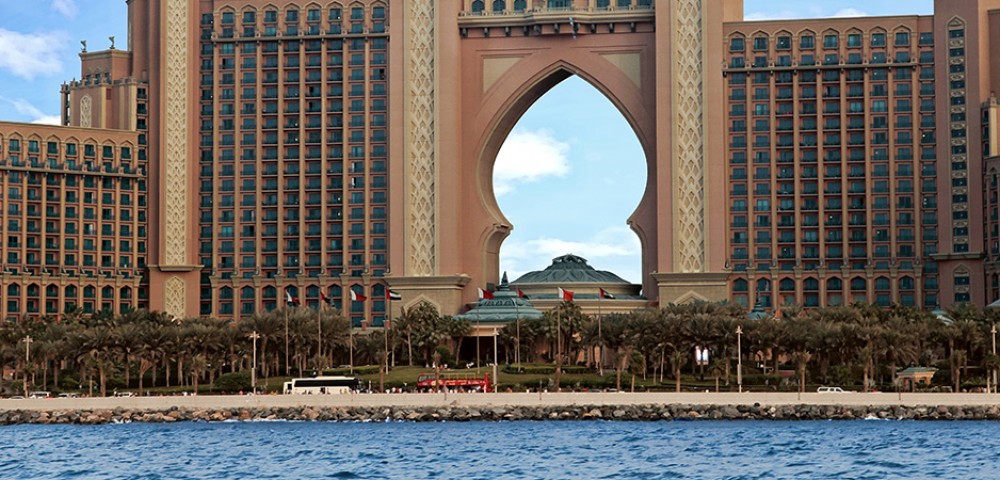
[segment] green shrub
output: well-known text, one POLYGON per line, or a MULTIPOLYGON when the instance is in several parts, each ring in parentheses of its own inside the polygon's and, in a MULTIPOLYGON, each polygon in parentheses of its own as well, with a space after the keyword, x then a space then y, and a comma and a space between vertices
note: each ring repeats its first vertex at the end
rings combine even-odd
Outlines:
POLYGON ((248 391, 252 389, 251 375, 249 371, 243 371, 239 372, 223 374, 215 381, 214 388, 224 392, 229 392, 248 391))
MULTIPOLYGON (((518 368, 512 365, 508 365, 503 367, 502 371, 505 373, 514 374, 541 375, 553 375, 555 372, 555 365, 529 365, 518 368)), ((582 374, 591 373, 593 369, 583 366, 570 365, 562 367, 562 374, 582 374)))
POLYGON ((381 367, 376 365, 377 366, 357 366, 353 368, 353 374, 350 368, 336 368, 323 370, 322 374, 326 376, 347 376, 370 375, 378 374, 381 367))

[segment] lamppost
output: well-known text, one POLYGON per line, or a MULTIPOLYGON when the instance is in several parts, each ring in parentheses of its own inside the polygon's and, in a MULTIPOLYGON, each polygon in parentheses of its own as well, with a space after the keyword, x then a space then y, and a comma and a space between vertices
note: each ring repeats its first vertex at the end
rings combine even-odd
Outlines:
MULTIPOLYGON (((992 353, 995 358, 997 352, 996 343, 996 339, 997 329, 995 324, 991 327, 992 345, 992 353)), ((994 391, 998 391, 997 384, 997 371, 995 368, 992 372, 993 385, 994 391)))
POLYGON ((498 335, 498 329, 495 328, 493 333, 494 347, 493 377, 493 393, 497 393, 498 379, 498 335))
POLYGON ((25 347, 25 358, 24 381, 23 387, 24 389, 24 396, 27 397, 29 393, 28 388, 28 374, 30 358, 30 345, 33 341, 29 334, 24 337, 25 347))
POLYGON ((251 378, 252 390, 256 395, 256 388, 257 384, 256 379, 257 357, 257 340, 261 337, 255 329, 248 337, 252 339, 253 347, 253 361, 251 371, 251 378))
POLYGON ((737 376, 738 389, 739 393, 742 393, 742 365, 741 342, 741 336, 743 332, 741 326, 738 325, 736 330, 737 338, 737 357, 738 359, 737 376))

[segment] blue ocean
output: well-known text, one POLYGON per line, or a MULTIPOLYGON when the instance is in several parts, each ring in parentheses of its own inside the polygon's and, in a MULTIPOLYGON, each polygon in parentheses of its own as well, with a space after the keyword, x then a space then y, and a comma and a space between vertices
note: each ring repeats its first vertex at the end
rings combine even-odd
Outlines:
POLYGON ((1000 479, 1000 422, 824 421, 796 422, 758 421, 598 422, 342 423, 313 423, 291 422, 143 424, 91 426, 26 426, 0 427, 0 479, 671 479, 941 479, 1000 479))

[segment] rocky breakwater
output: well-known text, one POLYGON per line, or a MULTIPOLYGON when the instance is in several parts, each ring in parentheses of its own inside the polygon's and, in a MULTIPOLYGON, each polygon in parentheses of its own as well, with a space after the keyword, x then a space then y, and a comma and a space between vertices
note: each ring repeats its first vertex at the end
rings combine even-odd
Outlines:
POLYGON ((0 425, 35 424, 72 424, 89 425, 138 422, 165 423, 193 421, 210 422, 237 421, 332 421, 343 422, 406 421, 410 422, 473 421, 611 420, 616 421, 727 420, 845 420, 868 419, 931 420, 1000 420, 1000 406, 852 406, 830 405, 695 405, 672 404, 666 405, 577 406, 507 406, 485 407, 457 406, 431 407, 282 407, 199 409, 171 407, 165 410, 132 410, 121 408, 110 410, 62 410, 42 411, 12 410, 0 411, 0 425))

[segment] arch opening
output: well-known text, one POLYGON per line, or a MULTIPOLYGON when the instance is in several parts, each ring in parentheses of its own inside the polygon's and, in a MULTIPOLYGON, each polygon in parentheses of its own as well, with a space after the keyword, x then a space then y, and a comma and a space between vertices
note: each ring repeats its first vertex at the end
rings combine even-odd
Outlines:
POLYGON ((557 256, 571 253, 587 258, 596 269, 612 271, 632 283, 643 284, 643 241, 630 224, 646 193, 650 175, 647 153, 632 121, 611 96, 590 80, 564 69, 558 69, 541 79, 512 105, 506 121, 496 127, 496 134, 502 142, 495 156, 483 158, 492 169, 492 196, 501 214, 514 228, 509 237, 500 241, 500 270, 509 272, 512 280, 529 271, 544 269, 557 256))

